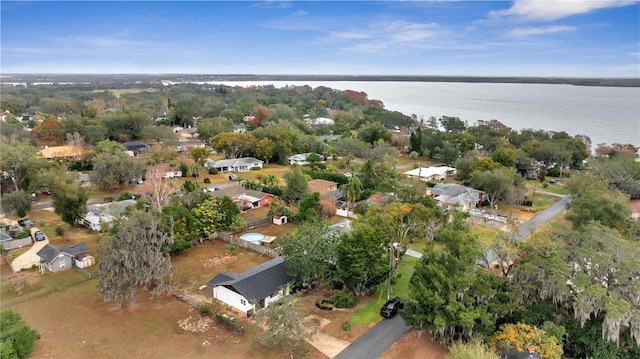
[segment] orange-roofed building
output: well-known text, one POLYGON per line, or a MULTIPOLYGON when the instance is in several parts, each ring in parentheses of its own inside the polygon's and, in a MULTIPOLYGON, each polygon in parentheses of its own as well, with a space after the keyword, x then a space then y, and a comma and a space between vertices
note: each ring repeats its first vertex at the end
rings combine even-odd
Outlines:
POLYGON ((66 160, 70 159, 77 160, 81 158, 84 153, 84 149, 80 147, 76 146, 62 145, 64 146, 58 146, 46 147, 38 152, 36 156, 49 160, 66 160))

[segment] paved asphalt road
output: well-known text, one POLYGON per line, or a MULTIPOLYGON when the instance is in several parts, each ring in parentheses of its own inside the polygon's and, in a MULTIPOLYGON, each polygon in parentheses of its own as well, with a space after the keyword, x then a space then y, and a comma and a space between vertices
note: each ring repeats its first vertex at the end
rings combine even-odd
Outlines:
POLYGON ((411 328, 404 323, 400 315, 397 315, 390 319, 384 319, 353 342, 346 348, 333 358, 335 359, 371 359, 379 357, 385 351, 406 332, 411 328))
POLYGON ((566 195, 546 209, 520 226, 519 231, 516 237, 516 241, 521 241, 537 230, 540 226, 544 224, 560 213, 565 209, 567 204, 570 203, 571 197, 570 195, 566 195))

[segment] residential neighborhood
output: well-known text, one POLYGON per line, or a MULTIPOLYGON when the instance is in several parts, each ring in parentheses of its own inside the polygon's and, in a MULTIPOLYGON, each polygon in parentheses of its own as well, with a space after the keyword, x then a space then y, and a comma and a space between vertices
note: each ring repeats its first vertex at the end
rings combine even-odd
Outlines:
MULTIPOLYGON (((220 358, 243 357, 297 357, 300 347, 312 359, 350 356, 375 331, 393 339, 375 351, 384 359, 399 357, 409 351, 446 359, 457 340, 472 344, 474 332, 507 358, 526 353, 513 350, 507 332, 524 337, 533 331, 551 345, 528 347, 537 355, 559 359, 563 348, 577 356, 587 353, 571 340, 588 336, 579 319, 607 334, 598 336, 602 347, 615 342, 632 353, 631 324, 612 315, 604 304, 590 309, 577 305, 590 299, 566 294, 581 290, 579 276, 595 275, 571 254, 581 253, 603 267, 615 262, 631 266, 613 266, 609 274, 618 282, 605 288, 593 277, 588 288, 615 296, 631 309, 638 306, 623 287, 633 287, 639 258, 633 237, 638 233, 637 147, 601 145, 592 153, 581 138, 552 132, 510 129, 496 120, 469 124, 457 117, 444 116, 429 123, 389 111, 362 93, 301 87, 274 91, 269 88, 243 89, 219 85, 201 100, 228 106, 197 107, 181 96, 166 96, 157 91, 123 92, 128 104, 99 92, 84 93, 95 102, 77 104, 91 118, 38 110, 29 123, 2 123, 2 185, 0 307, 14 309, 47 340, 35 341, 34 357, 73 352, 63 346, 68 340, 95 357, 121 357, 132 349, 132 357, 205 357, 220 353, 220 358), (279 97, 278 106, 252 102, 234 107, 234 99, 275 92, 279 97), (145 103, 146 96, 156 98, 163 111, 129 105, 145 103), (131 338, 155 338, 149 350, 131 344, 131 338), (51 322, 74 328, 74 333, 49 333, 51 322), (303 109, 285 104, 300 98, 316 105, 303 109), (559 328, 572 334, 558 338, 544 328, 559 328), (63 304, 83 315, 77 318, 58 308, 63 304), (553 265, 558 276, 546 277, 547 265, 553 265), (544 305, 538 322, 529 318, 544 305), (519 293, 523 298, 508 297, 506 293, 519 293), (288 344, 269 345, 276 339, 288 344), (219 109, 215 117, 206 111, 219 109)), ((42 96, 58 94, 55 88, 34 90, 42 96)), ((167 91, 187 96, 184 89, 170 86, 167 91)), ((10 96, 28 96, 16 87, 10 96)))

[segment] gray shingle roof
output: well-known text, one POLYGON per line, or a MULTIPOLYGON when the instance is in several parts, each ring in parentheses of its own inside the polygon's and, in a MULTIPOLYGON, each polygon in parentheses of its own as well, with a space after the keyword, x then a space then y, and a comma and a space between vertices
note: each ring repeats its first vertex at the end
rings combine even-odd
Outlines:
POLYGON ((46 244, 41 250, 36 253, 42 260, 42 262, 50 262, 57 257, 62 253, 72 257, 88 252, 88 245, 84 242, 80 242, 82 243, 75 244, 65 247, 59 248, 55 246, 50 244, 46 244))
POLYGON ((61 248, 60 247, 60 251, 67 253, 75 257, 76 256, 80 254, 88 252, 88 247, 86 243, 82 242, 80 243, 75 244, 61 248))
POLYGON ((46 244, 45 246, 36 253, 42 260, 44 262, 50 262, 58 256, 61 252, 58 248, 50 244, 46 244))
POLYGON ((439 183, 429 190, 431 194, 435 195, 437 201, 443 201, 447 203, 464 205, 478 202, 480 198, 480 194, 484 194, 484 192, 473 188, 455 184, 450 184, 446 183, 442 184, 439 183))
POLYGON ((208 282, 208 285, 212 287, 219 286, 225 286, 235 291, 249 300, 253 299, 260 300, 276 292, 283 286, 292 281, 292 279, 289 275, 285 266, 283 257, 276 257, 276 258, 238 274, 226 272, 219 274, 208 282))

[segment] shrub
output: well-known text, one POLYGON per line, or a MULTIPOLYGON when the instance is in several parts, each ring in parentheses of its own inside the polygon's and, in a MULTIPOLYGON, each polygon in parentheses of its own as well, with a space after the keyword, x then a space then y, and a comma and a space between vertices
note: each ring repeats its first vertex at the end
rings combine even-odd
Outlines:
POLYGON ((237 246, 232 244, 228 244, 226 245, 225 246, 225 251, 233 255, 237 253, 237 246))
POLYGON ((211 180, 207 177, 205 178, 204 178, 203 182, 207 184, 211 183, 211 180))
POLYGON ((132 195, 130 193, 126 192, 122 192, 119 197, 118 200, 120 201, 125 200, 132 199, 132 195))
POLYGON ((332 298, 333 304, 336 308, 352 308, 356 306, 357 300, 355 295, 349 291, 345 290, 341 290, 334 293, 332 298))
POLYGON ((203 304, 204 305, 200 305, 199 310, 200 314, 208 316, 213 316, 214 314, 214 313, 212 309, 209 305, 203 304))
POLYGON ((215 168, 209 168, 208 173, 212 175, 218 174, 218 170, 215 168))
POLYGON ((25 238, 30 236, 30 230, 25 228, 25 229, 20 232, 16 234, 16 238, 19 239, 25 238))
POLYGON ((351 327, 351 323, 347 321, 348 322, 343 322, 341 326, 341 329, 346 332, 350 331, 351 327))
POLYGON ((56 235, 61 236, 64 234, 64 229, 61 227, 56 227, 54 232, 55 232, 56 235))
POLYGON ((20 217, 25 217, 27 214, 26 210, 22 209, 20 209, 17 211, 17 215, 20 217))
POLYGON ((113 202, 114 198, 111 196, 105 196, 104 199, 105 202, 113 202))
POLYGON ((315 303, 316 307, 322 310, 332 310, 333 308, 332 304, 332 300, 328 298, 321 298, 315 303))

